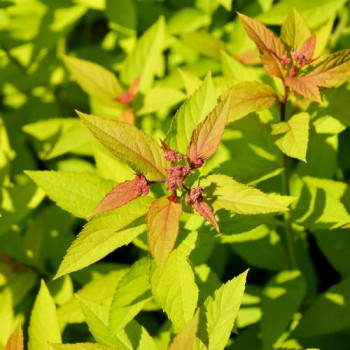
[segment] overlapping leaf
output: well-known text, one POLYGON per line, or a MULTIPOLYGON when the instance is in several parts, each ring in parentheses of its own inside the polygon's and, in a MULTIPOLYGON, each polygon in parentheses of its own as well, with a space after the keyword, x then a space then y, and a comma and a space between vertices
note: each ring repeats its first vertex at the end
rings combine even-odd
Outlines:
POLYGON ((131 168, 145 176, 150 181, 162 179, 166 177, 166 162, 163 156, 163 151, 153 138, 142 131, 131 125, 112 120, 86 114, 78 112, 81 119, 97 139, 111 152, 119 159, 126 162, 131 168))
POLYGON ((17 326, 16 328, 11 335, 6 344, 5 350, 23 350, 24 348, 23 332, 21 326, 17 326))

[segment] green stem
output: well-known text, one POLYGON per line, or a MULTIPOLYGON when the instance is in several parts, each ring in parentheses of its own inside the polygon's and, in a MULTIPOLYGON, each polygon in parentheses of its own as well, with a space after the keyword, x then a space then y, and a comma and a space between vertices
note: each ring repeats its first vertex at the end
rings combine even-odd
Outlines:
MULTIPOLYGON (((286 246, 289 257, 290 266, 293 270, 297 268, 297 261, 296 256, 294 235, 292 230, 290 213, 288 210, 284 215, 284 223, 286 246)), ((289 163, 288 156, 283 153, 283 164, 284 170, 282 175, 283 187, 284 194, 289 197, 290 191, 289 182, 290 178, 289 163)), ((286 106, 290 91, 289 87, 285 86, 285 93, 281 101, 280 110, 280 121, 285 123, 286 119, 286 106)))

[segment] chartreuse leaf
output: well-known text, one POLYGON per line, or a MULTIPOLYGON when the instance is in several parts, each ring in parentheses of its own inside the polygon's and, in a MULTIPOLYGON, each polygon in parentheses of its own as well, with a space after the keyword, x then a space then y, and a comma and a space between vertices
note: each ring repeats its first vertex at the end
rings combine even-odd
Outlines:
POLYGON ((350 49, 344 49, 336 52, 326 57, 325 59, 318 63, 316 62, 314 66, 311 70, 307 75, 307 77, 311 77, 316 81, 317 86, 326 87, 331 87, 344 80, 350 77, 350 49))
POLYGON ((194 272, 188 260, 188 256, 195 245, 191 241, 194 236, 189 235, 170 255, 163 268, 154 265, 151 274, 151 284, 152 294, 172 322, 176 330, 181 330, 192 317, 197 306, 198 294, 198 287, 196 286, 194 272))
POLYGON ((21 327, 19 324, 12 333, 6 344, 5 350, 23 350, 24 348, 23 332, 21 327))
POLYGON ((278 339, 287 328, 292 320, 293 313, 297 312, 304 297, 306 292, 306 283, 300 271, 282 271, 271 279, 263 290, 262 302, 261 306, 263 311, 262 316, 261 323, 262 339, 264 347, 272 347, 278 339))
POLYGON ((231 102, 231 106, 229 116, 229 122, 233 122, 242 118, 250 113, 264 110, 269 108, 278 103, 279 101, 278 97, 276 93, 270 86, 256 82, 249 82, 247 81, 236 84, 230 89, 230 93, 232 97, 231 102))
POLYGON ((116 289, 110 309, 109 322, 110 330, 115 334, 121 330, 136 316, 150 299, 152 295, 150 289, 149 280, 150 262, 148 258, 143 258, 134 263, 126 275, 120 281, 116 289))
POLYGON ((216 175, 211 175, 201 180, 201 184, 207 191, 207 198, 213 198, 213 203, 214 209, 218 209, 222 208, 238 214, 248 215, 255 214, 263 214, 287 211, 288 209, 277 202, 268 195, 257 189, 240 183, 225 175, 215 174, 216 175))
POLYGON ((180 108, 173 119, 169 132, 166 139, 166 143, 172 148, 176 149, 181 153, 185 153, 194 130, 201 121, 212 111, 215 106, 217 101, 215 88, 210 74, 208 74, 202 85, 180 108))
POLYGON ((46 286, 44 281, 41 281, 40 289, 35 301, 31 314, 28 335, 29 335, 28 350, 47 350, 52 348, 48 343, 61 343, 61 336, 55 304, 46 286))
POLYGON ((202 81, 196 76, 184 70, 180 69, 178 69, 179 72, 185 88, 187 95, 190 96, 202 85, 202 81))
POLYGON ((66 66, 73 78, 88 95, 112 106, 116 104, 115 99, 124 91, 114 73, 95 63, 69 56, 63 56, 63 60, 66 66))
POLYGON ((145 215, 152 200, 150 197, 142 197, 121 207, 101 215, 93 219, 86 225, 68 250, 59 268, 55 278, 57 278, 63 275, 83 268, 101 259, 119 247, 129 244, 132 240, 145 230, 145 226, 142 220, 138 220, 145 215))
POLYGON ((114 183, 113 181, 102 179, 94 175, 86 173, 59 171, 61 172, 51 171, 26 171, 25 173, 41 188, 45 191, 50 198, 60 207, 78 217, 83 218, 94 209, 108 191, 113 187, 114 183))
POLYGON ((204 303, 205 317, 206 318, 208 349, 211 350, 220 350, 224 349, 228 341, 238 313, 243 296, 246 282, 246 279, 248 271, 247 271, 227 282, 214 292, 213 296, 209 296, 204 303))
POLYGON ((306 157, 308 141, 309 137, 309 127, 310 117, 308 113, 303 112, 293 115, 288 121, 277 123, 272 125, 272 133, 276 138, 275 143, 282 151, 282 152, 291 157, 306 161, 306 157))
POLYGON ((113 120, 107 119, 78 112, 80 117, 95 137, 111 152, 119 159, 126 162, 131 168, 145 176, 150 181, 163 179, 166 175, 166 162, 163 155, 163 150, 152 137, 142 131, 131 125, 113 120))
POLYGON ((278 57, 286 56, 286 50, 282 42, 279 38, 275 36, 273 32, 267 28, 262 24, 242 14, 238 14, 241 20, 244 28, 247 34, 250 38, 256 45, 260 53, 260 57, 266 71, 271 74, 279 78, 283 78, 283 69, 280 61, 278 57))
POLYGON ((165 21, 163 17, 160 17, 157 22, 146 31, 138 41, 132 52, 128 55, 123 64, 120 71, 120 75, 121 79, 125 84, 129 85, 137 78, 141 77, 140 87, 140 91, 144 92, 153 84, 154 77, 158 70, 159 61, 161 58, 161 54, 164 48, 165 40, 165 21))
POLYGON ((195 341, 198 328, 199 320, 199 310, 197 310, 197 311, 190 321, 186 324, 182 330, 176 335, 168 349, 169 350, 191 350, 195 341))
POLYGON ((77 343, 73 344, 51 344, 51 347, 55 350, 117 350, 119 349, 109 347, 109 346, 104 345, 95 343, 77 343))
POLYGON ((292 49, 300 49, 305 40, 311 35, 310 31, 307 25, 302 17, 294 7, 286 20, 283 24, 281 28, 281 37, 282 41, 288 45, 292 49))
POLYGON ((146 222, 147 220, 147 228, 148 246, 151 253, 154 258, 157 265, 162 268, 174 247, 178 235, 180 218, 182 214, 182 205, 169 200, 167 197, 163 197, 154 201, 151 205, 147 213, 146 222))
POLYGON ((199 158, 203 160, 211 157, 216 151, 220 144, 224 132, 228 117, 231 101, 231 94, 228 94, 215 108, 196 128, 193 132, 190 143, 187 150, 187 156, 192 162, 199 158))
POLYGON ((78 298, 80 306, 85 316, 85 320, 88 325, 90 331, 96 340, 99 342, 112 347, 118 350, 141 350, 145 349, 154 350, 158 350, 153 340, 148 333, 146 329, 133 320, 122 330, 115 335, 111 334, 108 325, 108 310, 107 308, 83 298, 79 297, 78 298))
POLYGON ((315 336, 327 335, 347 329, 350 325, 350 278, 346 278, 339 283, 333 286, 326 292, 320 295, 307 311, 303 315, 295 331, 292 335, 298 338, 312 337, 315 336))

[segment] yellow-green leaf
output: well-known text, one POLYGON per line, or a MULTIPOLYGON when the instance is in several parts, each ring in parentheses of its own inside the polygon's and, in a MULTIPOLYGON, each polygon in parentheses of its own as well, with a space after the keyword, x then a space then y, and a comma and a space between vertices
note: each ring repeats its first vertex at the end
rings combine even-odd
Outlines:
POLYGON ((294 115, 286 122, 277 123, 272 125, 272 133, 275 137, 275 144, 287 155, 291 157, 299 159, 306 162, 306 158, 307 148, 309 136, 309 124, 310 118, 309 113, 303 112, 294 115))
POLYGON ((6 344, 5 350, 23 350, 24 348, 23 332, 22 329, 20 325, 18 325, 13 332, 8 340, 6 344))
POLYGON ((228 176, 219 174, 215 174, 207 177, 201 181, 201 185, 207 193, 208 198, 214 198, 213 207, 216 209, 223 208, 238 214, 248 215, 259 214, 263 214, 286 211, 288 209, 280 204, 267 194, 253 187, 242 184, 236 181, 228 176))
POLYGON ((35 301, 31 314, 28 335, 29 335, 28 350, 48 350, 53 348, 48 343, 61 343, 61 335, 57 315, 56 307, 54 301, 47 288, 44 281, 41 281, 40 289, 35 301))
POLYGON ((113 120, 103 118, 78 112, 79 116, 95 137, 111 152, 119 159, 126 162, 131 168, 145 176, 150 181, 164 179, 166 176, 166 170, 167 166, 162 149, 152 137, 142 131, 131 125, 113 120))
POLYGON ((66 66, 73 78, 88 95, 112 106, 116 105, 115 99, 121 94, 123 90, 115 74, 103 67, 95 63, 69 56, 64 56, 63 60, 66 66))
POLYGON ((100 215, 91 220, 84 228, 68 250, 60 266, 55 278, 57 278, 61 276, 83 268, 101 259, 116 249, 129 243, 140 234, 145 231, 145 225, 143 221, 137 220, 145 215, 152 200, 150 197, 141 197, 123 206, 100 215))
POLYGON ((96 343, 76 343, 74 344, 51 344, 52 348, 55 350, 119 350, 116 348, 112 348, 108 346, 96 343))

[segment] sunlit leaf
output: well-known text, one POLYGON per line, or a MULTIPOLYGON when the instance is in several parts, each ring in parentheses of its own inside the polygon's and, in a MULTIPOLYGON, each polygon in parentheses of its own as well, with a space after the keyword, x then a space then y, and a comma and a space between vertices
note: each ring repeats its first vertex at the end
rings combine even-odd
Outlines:
POLYGON ((23 350, 24 348, 23 332, 21 326, 17 326, 16 328, 11 335, 6 344, 5 350, 23 350))

